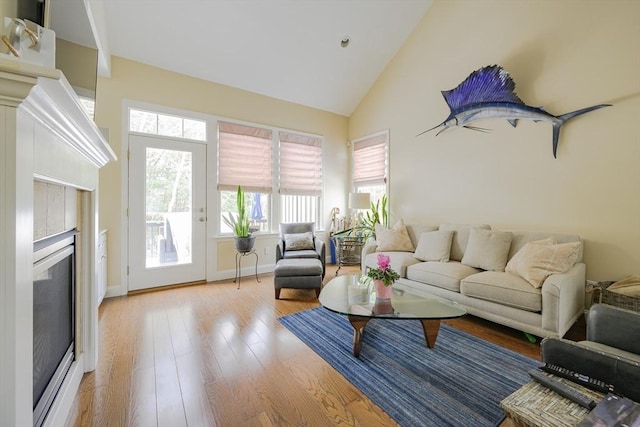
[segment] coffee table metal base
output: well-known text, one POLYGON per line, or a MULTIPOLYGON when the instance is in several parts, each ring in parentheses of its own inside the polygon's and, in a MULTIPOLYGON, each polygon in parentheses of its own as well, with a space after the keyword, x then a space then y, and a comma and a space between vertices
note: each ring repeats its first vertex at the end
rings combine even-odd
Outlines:
MULTIPOLYGON (((353 315, 348 315, 348 319, 354 329, 353 342, 353 353, 355 357, 359 357, 361 346, 361 341, 364 334, 364 329, 366 325, 371 318, 353 315)), ((440 325, 440 319, 422 319, 421 322, 423 329, 426 343, 429 348, 434 348, 438 334, 440 325)))

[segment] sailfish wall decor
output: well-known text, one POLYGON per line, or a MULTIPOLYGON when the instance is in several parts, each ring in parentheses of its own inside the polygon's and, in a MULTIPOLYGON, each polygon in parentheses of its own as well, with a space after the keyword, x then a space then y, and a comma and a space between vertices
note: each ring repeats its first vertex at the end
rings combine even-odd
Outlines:
POLYGON ((543 109, 526 105, 514 92, 515 84, 508 72, 498 65, 484 67, 472 73, 459 85, 454 89, 441 92, 451 111, 449 116, 440 124, 419 134, 418 136, 437 128, 443 127, 436 136, 449 128, 458 127, 464 127, 472 130, 487 131, 485 129, 469 125, 474 121, 482 119, 498 118, 505 119, 515 128, 518 119, 528 119, 536 122, 541 121, 551 122, 553 129, 553 156, 556 158, 560 129, 568 120, 585 113, 612 105, 610 104, 601 104, 585 108, 558 116, 551 115, 543 109))

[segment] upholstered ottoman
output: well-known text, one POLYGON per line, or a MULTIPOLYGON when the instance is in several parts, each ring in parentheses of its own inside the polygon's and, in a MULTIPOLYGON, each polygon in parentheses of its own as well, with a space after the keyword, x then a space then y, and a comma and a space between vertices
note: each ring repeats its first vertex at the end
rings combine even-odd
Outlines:
POLYGON ((279 300, 281 288, 308 289, 315 289, 316 297, 319 296, 322 283, 322 264, 320 260, 308 258, 292 258, 288 259, 284 258, 279 260, 276 265, 274 271, 274 276, 275 298, 279 300))

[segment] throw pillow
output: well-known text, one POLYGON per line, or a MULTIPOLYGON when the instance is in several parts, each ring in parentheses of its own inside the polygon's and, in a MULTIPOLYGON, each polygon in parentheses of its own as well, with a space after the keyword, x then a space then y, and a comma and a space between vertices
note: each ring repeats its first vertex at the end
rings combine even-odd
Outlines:
POLYGON ((513 237, 512 232, 486 230, 475 228, 471 228, 468 243, 461 263, 473 267, 489 271, 504 271, 507 262, 509 251, 513 237))
POLYGON ((396 223, 390 230, 378 223, 375 224, 376 241, 377 245, 377 251, 381 252, 384 251, 399 251, 414 252, 414 246, 410 238, 405 225, 401 219, 396 222, 396 223))
POLYGON ((448 262, 449 260, 452 240, 454 233, 453 231, 433 231, 431 232, 425 232, 421 233, 417 247, 414 254, 414 257, 422 261, 431 261, 448 262))
POLYGON ((540 288, 549 275, 559 273, 563 273, 567 271, 576 263, 582 244, 581 242, 566 243, 551 245, 525 245, 520 251, 524 251, 522 260, 517 269, 518 275, 529 282, 535 288, 540 288))
POLYGON ((313 234, 312 232, 304 232, 306 233, 286 234, 284 235, 285 245, 285 250, 289 250, 293 251, 298 250, 303 250, 314 249, 313 234))
POLYGON ((555 245, 556 241, 551 237, 540 240, 528 242, 519 250, 513 256, 508 262, 505 268, 505 271, 515 275, 519 276, 518 270, 526 257, 527 257, 531 249, 530 246, 548 246, 555 245))
POLYGON ((487 224, 440 224, 439 230, 450 231, 448 230, 454 231, 450 254, 450 259, 456 261, 461 261, 463 257, 468 241, 470 229, 475 228, 490 230, 492 228, 487 224))

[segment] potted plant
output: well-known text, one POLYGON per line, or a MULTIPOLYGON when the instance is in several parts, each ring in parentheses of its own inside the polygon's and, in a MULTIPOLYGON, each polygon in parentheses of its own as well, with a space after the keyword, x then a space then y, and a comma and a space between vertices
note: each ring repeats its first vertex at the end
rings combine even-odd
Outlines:
POLYGON ((358 224, 353 227, 334 233, 334 236, 351 235, 354 233, 361 235, 366 240, 370 237, 375 237, 375 225, 378 224, 388 227, 388 222, 387 199, 386 195, 383 195, 375 204, 371 202, 370 210, 362 217, 358 224))
POLYGON ((228 217, 223 215, 223 221, 233 230, 235 238, 235 246, 237 251, 245 253, 249 252, 253 249, 255 238, 250 232, 250 222, 248 213, 245 204, 245 194, 240 185, 237 188, 237 215, 234 216, 233 213, 228 213, 228 217))
POLYGON ((376 291, 377 298, 383 299, 387 299, 391 297, 393 283, 400 278, 400 275, 390 267, 390 257, 381 253, 379 253, 377 259, 378 268, 370 268, 367 272, 367 276, 373 279, 376 291))

